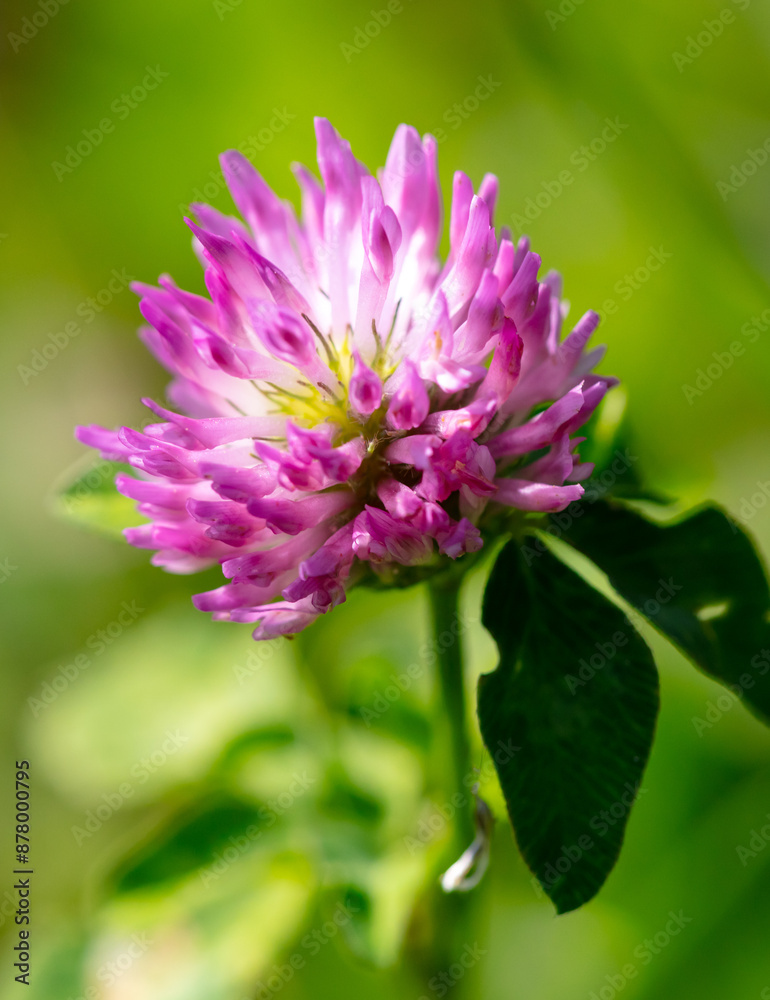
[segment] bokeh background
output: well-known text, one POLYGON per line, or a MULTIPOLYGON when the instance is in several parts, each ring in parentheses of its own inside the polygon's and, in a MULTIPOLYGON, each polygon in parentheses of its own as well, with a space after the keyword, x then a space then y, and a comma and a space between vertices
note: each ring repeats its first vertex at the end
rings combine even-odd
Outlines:
MULTIPOLYGON (((15 758, 31 760, 33 792, 33 977, 26 998, 53 1000, 244 1000, 257 996, 260 980, 284 998, 442 996, 399 956, 410 895, 447 831, 410 850, 407 840, 440 802, 440 773, 429 735, 440 710, 424 652, 426 595, 358 593, 306 637, 256 657, 247 626, 213 624, 190 607, 190 593, 214 582, 166 576, 113 536, 92 534, 56 513, 56 490, 90 462, 72 436, 74 423, 141 423, 141 394, 163 399, 164 375, 136 339, 137 302, 112 273, 150 281, 166 270, 188 289, 203 288, 181 212, 194 199, 230 209, 216 159, 220 150, 252 143, 251 159, 279 194, 297 201, 289 162, 314 163, 313 114, 328 116, 368 165, 382 165, 395 126, 403 120, 437 135, 444 192, 455 169, 501 177, 497 225, 525 226, 546 266, 561 269, 575 316, 591 306, 603 309, 604 370, 622 376, 635 452, 649 481, 693 504, 716 498, 770 550, 770 325, 760 319, 770 302, 770 9, 759 0, 523 1, 474 5, 423 0, 268 4, 250 0, 136 0, 130 5, 84 0, 4 0, 0 17, 0 280, 3 513, 0 528, 3 681, 2 714, 2 998, 18 995, 11 967, 11 781, 15 758), (422 664, 417 682, 367 727, 360 716, 407 663, 422 664), (106 117, 114 125, 85 156, 65 158, 106 117), (150 66, 160 81, 130 108, 122 96, 141 86, 150 66), (259 808, 272 821, 263 837, 248 839, 259 808), (645 270, 653 249, 664 263, 645 270)), ((487 1000, 634 997, 760 998, 769 996, 770 846, 741 862, 737 851, 770 814, 770 735, 739 706, 716 700, 720 692, 653 635, 662 673, 663 705, 657 741, 620 863, 598 899, 560 919, 534 890, 504 822, 496 830, 492 868, 477 901, 476 955, 456 990, 487 1000), (661 946, 671 910, 691 920, 661 946), (637 974, 621 986, 618 971, 631 962, 637 974)), ((481 577, 465 593, 469 679, 494 665, 494 648, 477 623, 481 577)), ((100 501, 99 471, 83 504, 100 501)), ((499 797, 487 776, 484 787, 500 815, 499 797)))

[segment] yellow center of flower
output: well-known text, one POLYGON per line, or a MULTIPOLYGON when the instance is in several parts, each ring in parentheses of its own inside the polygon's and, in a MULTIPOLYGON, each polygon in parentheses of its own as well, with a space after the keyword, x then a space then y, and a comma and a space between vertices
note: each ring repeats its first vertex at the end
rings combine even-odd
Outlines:
MULTIPOLYGON (((369 452, 373 452, 381 439, 381 429, 384 405, 368 417, 357 416, 350 402, 350 385, 354 368, 354 359, 350 347, 352 331, 349 327, 341 346, 336 346, 330 337, 325 337, 310 323, 323 346, 326 361, 335 378, 334 384, 315 384, 300 378, 296 392, 269 383, 269 388, 254 383, 261 393, 267 397, 275 413, 288 415, 297 424, 309 428, 328 422, 338 429, 334 442, 337 446, 361 435, 366 439, 369 452)), ((396 367, 387 360, 386 348, 373 326, 377 348, 371 366, 383 383, 396 367)))

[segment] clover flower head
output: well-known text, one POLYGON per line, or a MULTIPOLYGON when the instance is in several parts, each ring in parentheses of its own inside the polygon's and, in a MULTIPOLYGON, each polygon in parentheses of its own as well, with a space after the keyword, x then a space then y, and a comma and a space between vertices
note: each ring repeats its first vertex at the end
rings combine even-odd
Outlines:
POLYGON ((564 338, 560 277, 552 271, 539 281, 540 260, 524 237, 515 244, 505 228, 497 236, 492 222, 499 182, 486 174, 477 193, 463 172, 454 174, 447 261, 437 256, 443 215, 434 138, 400 125, 379 178, 369 173, 326 119, 316 120, 320 182, 302 165, 294 168, 302 199, 301 216, 275 195, 249 161, 236 151, 224 153, 221 166, 243 222, 201 204, 192 206, 198 222, 188 221, 204 271, 207 297, 185 292, 164 275, 156 288, 139 283, 144 342, 173 376, 168 393, 173 410, 144 400, 160 422, 113 432, 94 425, 78 428, 78 439, 137 471, 116 477, 117 489, 134 500, 149 523, 125 531, 131 545, 156 550, 152 561, 172 572, 191 573, 219 562, 229 583, 194 598, 196 606, 220 619, 256 623, 255 639, 298 632, 344 599, 348 588, 367 574, 396 583, 414 567, 427 573, 482 547, 485 526, 508 510, 553 512, 580 498, 591 465, 579 462, 576 434, 615 380, 591 373, 603 349, 585 350, 599 317, 590 310, 564 338))

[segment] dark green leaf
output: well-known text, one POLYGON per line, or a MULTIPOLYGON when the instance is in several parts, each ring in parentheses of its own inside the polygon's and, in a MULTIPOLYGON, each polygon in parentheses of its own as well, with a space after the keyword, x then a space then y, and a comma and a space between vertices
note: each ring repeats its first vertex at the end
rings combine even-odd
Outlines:
POLYGON ((600 501, 585 508, 585 514, 571 522, 562 537, 590 558, 608 577, 613 587, 709 675, 729 686, 767 721, 770 717, 770 592, 762 565, 749 537, 717 507, 707 507, 674 524, 661 526, 626 507, 600 501))
POLYGON ((258 828, 260 808, 235 798, 218 796, 176 818, 167 829, 155 834, 150 843, 136 852, 123 863, 115 877, 116 892, 128 892, 183 877, 199 867, 214 863, 217 853, 232 845, 240 852, 246 853, 262 836, 262 830, 258 828))
POLYGON ((650 652, 619 609, 546 551, 527 567, 517 544, 511 541, 501 553, 490 576, 484 600, 483 622, 498 643, 501 661, 496 671, 480 678, 478 709, 482 735, 495 763, 516 836, 523 857, 561 914, 578 907, 596 894, 618 857, 629 812, 637 792, 653 738, 658 706, 658 677, 650 652), (498 746, 518 747, 514 755, 496 753, 498 746))

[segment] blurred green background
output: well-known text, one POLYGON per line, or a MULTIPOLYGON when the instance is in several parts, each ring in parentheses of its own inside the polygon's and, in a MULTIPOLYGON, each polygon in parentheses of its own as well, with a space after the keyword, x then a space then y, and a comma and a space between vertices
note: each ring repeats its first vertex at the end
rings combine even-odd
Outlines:
MULTIPOLYGON (((0 296, 4 490, 0 538, 3 680, 3 893, 11 888, 11 777, 15 758, 31 760, 33 792, 33 984, 24 995, 47 1000, 250 1000, 261 980, 284 997, 437 997, 453 989, 486 1000, 563 1000, 591 996, 737 998, 769 996, 770 849, 742 864, 737 853, 770 813, 770 736, 740 707, 712 710, 712 728, 696 730, 719 691, 652 635, 662 671, 663 706, 657 742, 620 862, 599 898, 561 919, 534 890, 505 823, 497 825, 492 866, 478 897, 477 954, 459 985, 431 984, 398 955, 412 892, 423 882, 446 830, 416 849, 408 840, 442 800, 431 727, 440 712, 425 651, 425 594, 357 594, 300 640, 256 657, 248 626, 214 624, 191 608, 189 597, 218 578, 175 578, 149 568, 147 554, 53 516, 51 497, 84 458, 72 425, 141 423, 141 394, 162 399, 165 376, 134 336, 140 314, 129 290, 107 291, 114 270, 148 282, 167 270, 187 289, 203 287, 180 206, 201 198, 229 211, 216 155, 257 137, 252 159, 280 195, 296 200, 289 162, 314 163, 313 114, 327 115, 370 168, 383 164, 392 132, 401 120, 436 134, 445 193, 455 169, 501 177, 497 225, 524 223, 545 266, 561 269, 575 317, 591 306, 604 309, 605 369, 626 384, 634 445, 649 481, 693 504, 713 497, 741 518, 768 553, 770 518, 759 484, 770 481, 770 327, 758 318, 770 304, 770 163, 763 145, 770 137, 770 8, 760 2, 535 0, 477 5, 406 0, 373 21, 385 4, 185 0, 124 5, 84 0, 4 0, 0 20, 0 296), (419 680, 367 727, 360 715, 408 663, 421 664, 419 680), (85 156, 64 158, 109 116, 114 127, 85 156), (141 86, 150 66, 161 81, 129 108, 122 96, 141 86), (692 919, 661 948, 670 910, 692 919), (644 270, 653 248, 666 261, 657 271, 644 270), (639 974, 620 986, 619 970, 631 963, 639 974), (489 96, 473 98, 482 77, 489 96)), ((463 635, 472 679, 494 666, 494 647, 476 622, 463 635)), ((2 895, 2 997, 17 996, 9 955, 17 937, 2 895)), ((465 590, 466 615, 478 618, 480 575, 465 590)), ((500 799, 488 775, 483 785, 499 816, 500 799)))

